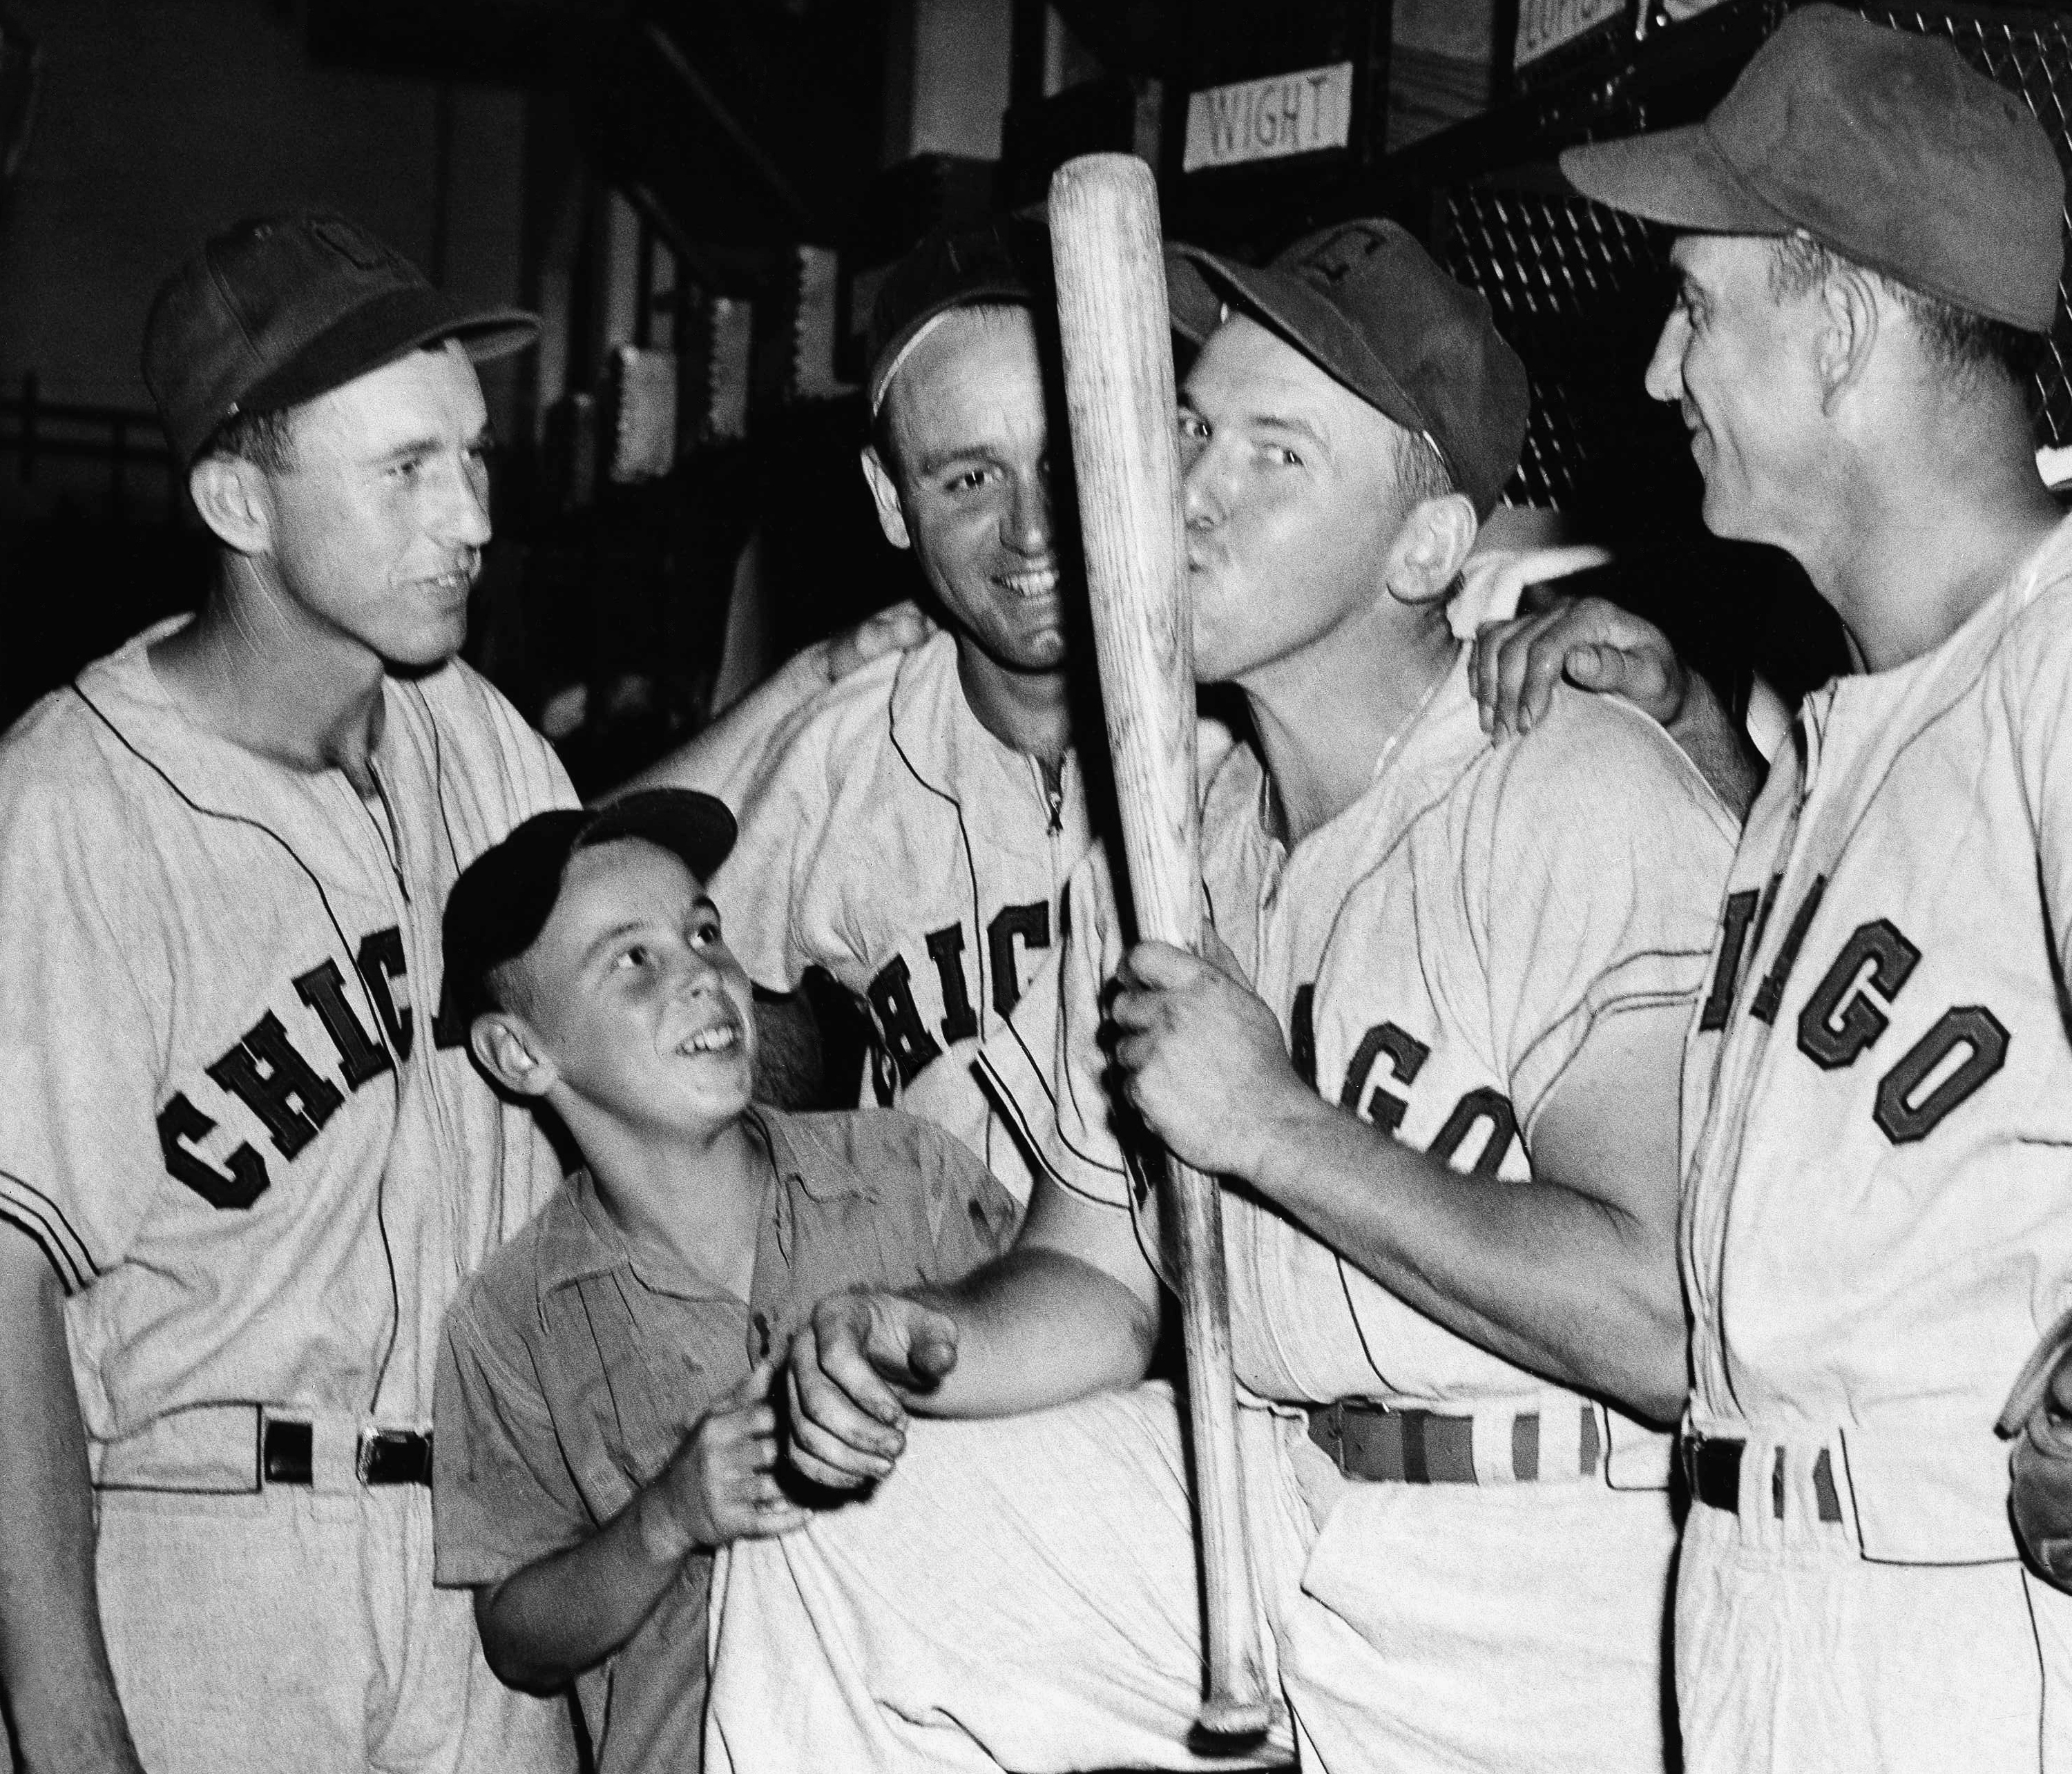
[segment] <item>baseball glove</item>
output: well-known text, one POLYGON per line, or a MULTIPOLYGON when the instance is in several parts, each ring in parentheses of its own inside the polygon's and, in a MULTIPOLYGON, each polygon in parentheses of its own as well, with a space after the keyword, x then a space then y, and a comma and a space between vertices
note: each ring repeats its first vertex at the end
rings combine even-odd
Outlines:
POLYGON ((2033 1352, 2016 1382, 1996 1427, 2001 1436, 2016 1439, 2012 1460, 2012 1513, 2021 1542, 2036 1569, 2057 1587, 2072 1593, 2072 1311, 2068 1311, 2051 1327, 2033 1352))

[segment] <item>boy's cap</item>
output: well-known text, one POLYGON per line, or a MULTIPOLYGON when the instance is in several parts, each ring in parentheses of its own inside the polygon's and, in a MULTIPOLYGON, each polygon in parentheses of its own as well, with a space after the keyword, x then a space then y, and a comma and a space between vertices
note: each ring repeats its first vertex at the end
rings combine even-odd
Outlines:
POLYGON ((1322 229, 1299 240, 1260 269, 1241 265, 1185 244, 1168 247, 1169 299, 1176 330, 1198 340, 1211 331, 1224 303, 1267 326, 1363 400, 1433 446, 1460 491, 1486 516, 1517 465, 1530 406, 1524 364, 1494 327, 1487 302, 1446 274, 1407 231, 1387 220, 1357 220, 1322 229))
POLYGON ((506 355, 535 342, 538 318, 519 309, 473 306, 441 294, 411 263, 352 220, 333 213, 304 212, 245 220, 211 239, 159 288, 146 320, 142 371, 178 460, 191 464, 217 429, 235 415, 280 410, 319 396, 417 347, 452 337, 478 362, 506 355))
POLYGON ((636 790, 597 810, 561 809, 533 815, 472 862, 459 876, 450 893, 443 914, 442 934, 447 997, 463 1026, 495 1006, 487 983, 492 971, 531 948, 553 912, 569 861, 578 851, 623 839, 643 839, 676 854, 701 882, 708 881, 734 848, 737 824, 727 806, 713 796, 680 788, 636 790))
POLYGON ((1578 191, 1611 207, 1688 232, 1776 236, 1802 231, 1831 249, 1924 294, 2029 331, 2048 332, 2055 315, 2065 178, 2044 129, 2020 98, 1966 64, 1948 42, 1870 23, 1829 4, 1795 10, 1756 52, 1731 90, 1701 124, 1564 151, 1560 166, 1578 191))
POLYGON ((1046 313, 1054 302, 1049 236, 1043 224, 1007 215, 976 228, 932 232, 893 266, 875 298, 866 331, 868 409, 874 417, 894 376, 936 319, 955 309, 989 304, 1019 305, 1046 313))

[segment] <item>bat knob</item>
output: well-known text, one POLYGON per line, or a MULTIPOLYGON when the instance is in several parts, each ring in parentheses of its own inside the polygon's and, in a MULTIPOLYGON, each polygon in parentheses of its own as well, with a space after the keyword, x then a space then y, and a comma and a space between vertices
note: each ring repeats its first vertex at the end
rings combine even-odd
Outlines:
POLYGON ((1194 1733, 1201 1739, 1211 1739, 1225 1751, 1235 1743, 1256 1741, 1266 1736, 1274 1723, 1278 1709, 1268 1700, 1246 1701, 1211 1697, 1203 1702, 1197 1714, 1194 1733))

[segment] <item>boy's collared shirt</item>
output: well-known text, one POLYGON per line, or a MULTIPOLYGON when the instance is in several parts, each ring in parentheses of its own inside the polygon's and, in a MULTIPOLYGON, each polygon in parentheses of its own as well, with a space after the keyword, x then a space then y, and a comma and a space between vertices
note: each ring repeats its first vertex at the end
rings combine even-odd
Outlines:
MULTIPOLYGON (((955 1279, 1006 1247, 1018 1217, 1014 1201, 969 1152, 931 1124, 888 1110, 796 1116, 760 1107, 750 1113, 771 1150, 775 1174, 761 1219, 750 1298, 745 1302, 690 1267, 630 1251, 583 1170, 470 1282, 449 1315, 437 1383, 434 1505, 440 1584, 489 1585, 598 1531, 661 1470, 705 1411, 740 1382, 764 1350, 780 1347, 820 1296, 852 1286, 898 1288, 955 1279)), ((577 1683, 602 1774, 697 1760, 704 1703, 709 1554, 696 1554, 631 1641, 577 1683)))

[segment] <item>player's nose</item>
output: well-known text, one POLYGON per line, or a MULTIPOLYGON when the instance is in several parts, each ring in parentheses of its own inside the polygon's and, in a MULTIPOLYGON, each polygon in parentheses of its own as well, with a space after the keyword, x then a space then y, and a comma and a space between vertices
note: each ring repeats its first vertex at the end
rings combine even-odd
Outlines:
POLYGON ((1644 385, 1649 396, 1663 403, 1679 401, 1683 396, 1682 361, 1689 336, 1689 322, 1680 306, 1673 310, 1662 328, 1645 373, 1644 385))
POLYGON ((1213 466, 1213 452, 1202 448, 1186 462, 1182 479, 1183 520, 1190 529, 1209 529, 1223 522, 1228 507, 1213 466))
POLYGON ((479 549, 486 544, 492 534, 488 505, 487 470, 478 457, 460 455, 442 462, 437 471, 436 504, 432 520, 438 540, 442 543, 479 549))
POLYGON ((1003 519, 1003 541, 1017 552, 1031 556, 1048 554, 1053 537, 1048 476, 1039 471, 1014 476, 1003 519))

